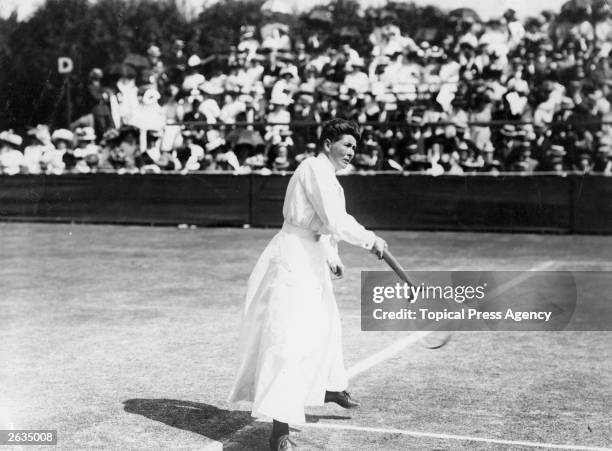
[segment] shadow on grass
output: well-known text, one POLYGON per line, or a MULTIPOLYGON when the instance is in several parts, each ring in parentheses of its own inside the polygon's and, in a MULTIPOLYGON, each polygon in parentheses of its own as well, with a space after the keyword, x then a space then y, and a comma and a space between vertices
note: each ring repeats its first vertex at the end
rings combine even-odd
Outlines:
POLYGON ((131 399, 124 402, 124 411, 131 413, 138 414, 173 427, 197 433, 211 439, 220 441, 228 438, 254 421, 249 411, 231 411, 218 408, 214 406, 202 403, 169 399, 131 399))
MULTIPOLYGON (((229 441, 245 444, 245 441, 252 442, 266 443, 271 428, 270 424, 263 422, 255 422, 249 411, 233 411, 222 409, 208 404, 170 399, 130 399, 123 402, 125 412, 142 415, 150 419, 164 423, 170 426, 196 433, 213 440, 225 442, 229 441)), ((347 420, 352 417, 335 415, 306 415, 306 422, 315 423, 322 419, 335 420, 347 420)))

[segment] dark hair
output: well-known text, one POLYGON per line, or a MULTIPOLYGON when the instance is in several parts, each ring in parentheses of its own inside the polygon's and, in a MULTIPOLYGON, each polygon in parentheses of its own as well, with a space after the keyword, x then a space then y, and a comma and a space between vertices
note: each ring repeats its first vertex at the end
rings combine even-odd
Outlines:
POLYGON ((323 124, 323 126, 319 140, 321 144, 328 138, 332 143, 338 141, 344 135, 351 135, 359 142, 361 135, 358 125, 355 122, 344 119, 333 119, 323 124))

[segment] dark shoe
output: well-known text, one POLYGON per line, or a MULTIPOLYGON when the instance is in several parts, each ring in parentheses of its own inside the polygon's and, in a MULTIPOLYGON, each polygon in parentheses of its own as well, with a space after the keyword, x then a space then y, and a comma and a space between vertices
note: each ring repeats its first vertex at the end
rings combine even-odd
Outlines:
POLYGON ((346 409, 350 409, 360 407, 361 403, 357 400, 351 397, 351 396, 346 390, 341 392, 334 392, 326 391, 325 396, 325 402, 333 402, 337 404, 346 409))
POLYGON ((269 443, 271 450, 276 451, 283 451, 298 450, 297 446, 294 442, 290 440, 288 433, 287 435, 282 435, 275 439, 274 437, 270 437, 269 443))

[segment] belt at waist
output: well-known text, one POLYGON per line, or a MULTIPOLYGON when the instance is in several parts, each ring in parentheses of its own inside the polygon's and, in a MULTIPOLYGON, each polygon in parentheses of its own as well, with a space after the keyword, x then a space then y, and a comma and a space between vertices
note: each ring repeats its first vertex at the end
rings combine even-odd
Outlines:
POLYGON ((314 241, 318 241, 322 235, 312 230, 301 227, 285 222, 284 221, 281 231, 314 241))

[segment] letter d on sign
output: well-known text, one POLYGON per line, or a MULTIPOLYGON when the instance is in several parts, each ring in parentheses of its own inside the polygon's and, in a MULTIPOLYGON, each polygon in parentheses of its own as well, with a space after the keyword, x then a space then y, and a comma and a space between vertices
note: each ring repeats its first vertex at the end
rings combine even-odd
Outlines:
POLYGON ((68 57, 58 57, 58 73, 63 74, 68 74, 72 72, 74 67, 74 65, 72 59, 68 57))

